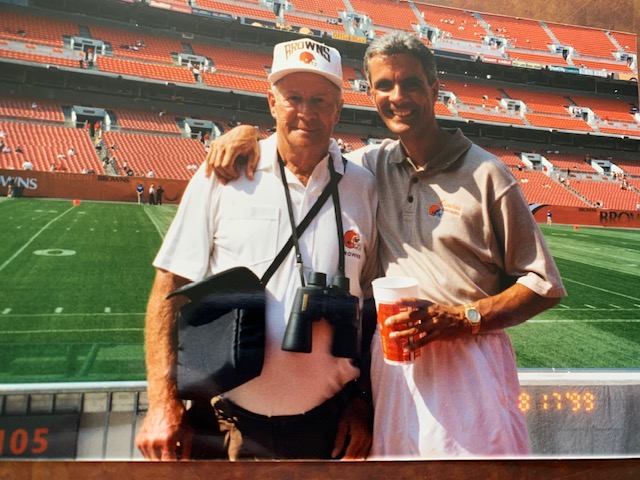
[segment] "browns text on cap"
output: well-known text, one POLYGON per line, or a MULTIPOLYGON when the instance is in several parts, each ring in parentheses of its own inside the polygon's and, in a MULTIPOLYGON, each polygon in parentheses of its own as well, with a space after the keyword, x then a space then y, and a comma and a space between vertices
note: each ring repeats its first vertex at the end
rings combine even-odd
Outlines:
POLYGON ((341 57, 336 49, 311 39, 304 38, 275 45, 272 66, 268 81, 273 84, 290 73, 304 72, 315 73, 325 77, 341 89, 343 88, 341 57))

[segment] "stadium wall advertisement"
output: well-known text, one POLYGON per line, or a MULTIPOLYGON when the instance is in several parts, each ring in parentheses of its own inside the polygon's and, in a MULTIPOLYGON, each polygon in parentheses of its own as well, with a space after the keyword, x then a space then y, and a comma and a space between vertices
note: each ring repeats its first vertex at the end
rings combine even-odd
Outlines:
POLYGON ((164 191, 162 203, 175 204, 179 203, 188 181, 182 180, 139 177, 115 176, 92 174, 55 173, 49 172, 0 169, 0 195, 6 196, 9 183, 13 180, 15 196, 49 198, 65 198, 83 200, 137 202, 136 186, 141 183, 144 188, 144 200, 148 202, 148 189, 152 183, 156 189, 161 185, 164 191))
POLYGON ((538 223, 547 223, 547 212, 551 212, 552 223, 581 226, 594 226, 624 228, 640 228, 640 211, 635 211, 608 209, 602 209, 590 207, 573 207, 535 204, 531 204, 530 207, 532 213, 538 223))

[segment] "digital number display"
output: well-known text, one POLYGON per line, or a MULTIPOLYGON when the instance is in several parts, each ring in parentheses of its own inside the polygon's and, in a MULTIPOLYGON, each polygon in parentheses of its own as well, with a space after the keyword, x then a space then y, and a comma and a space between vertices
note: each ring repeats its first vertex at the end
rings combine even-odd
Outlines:
POLYGON ((79 416, 75 414, 57 415, 9 416, 0 416, 0 459, 57 458, 71 459, 75 458, 77 445, 79 416))
POLYGON ((577 413, 593 413, 597 408, 597 399, 595 394, 590 391, 564 390, 558 389, 556 390, 550 390, 533 392, 524 390, 520 393, 518 400, 518 407, 520 411, 526 414, 533 410, 540 411, 565 411, 577 413))

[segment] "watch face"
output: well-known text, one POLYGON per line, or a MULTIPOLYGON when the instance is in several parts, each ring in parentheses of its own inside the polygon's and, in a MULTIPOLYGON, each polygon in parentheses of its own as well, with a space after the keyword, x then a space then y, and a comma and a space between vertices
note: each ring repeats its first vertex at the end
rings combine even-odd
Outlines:
POLYGON ((470 323, 476 323, 480 321, 480 313, 474 308, 468 308, 466 312, 466 316, 470 323))

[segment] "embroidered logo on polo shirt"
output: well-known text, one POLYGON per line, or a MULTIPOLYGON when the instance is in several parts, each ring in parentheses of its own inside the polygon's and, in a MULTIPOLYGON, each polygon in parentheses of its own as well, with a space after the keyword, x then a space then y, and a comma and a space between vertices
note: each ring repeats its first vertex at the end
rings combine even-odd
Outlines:
POLYGON ((344 235, 344 243, 346 248, 358 250, 362 249, 361 242, 361 238, 359 233, 354 230, 348 230, 344 235))
POLYGON ((445 200, 442 200, 440 204, 434 204, 430 206, 428 212, 430 216, 440 218, 446 213, 457 217, 461 217, 462 207, 452 203, 445 200))
POLYGON ((442 209, 441 205, 434 205, 436 204, 429 206, 429 215, 433 217, 441 218, 443 213, 443 209, 442 209))
POLYGON ((351 229, 344 233, 345 256, 350 257, 354 257, 360 260, 361 256, 358 252, 362 249, 361 238, 360 234, 356 231, 351 229))

